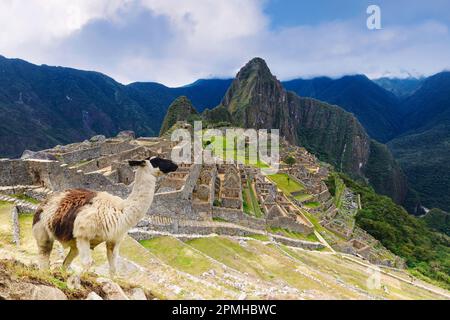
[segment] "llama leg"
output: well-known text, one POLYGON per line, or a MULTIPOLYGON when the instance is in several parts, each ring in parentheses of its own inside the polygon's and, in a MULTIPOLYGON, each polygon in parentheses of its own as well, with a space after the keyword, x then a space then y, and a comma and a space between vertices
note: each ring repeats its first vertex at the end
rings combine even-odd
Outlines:
POLYGON ((49 239, 46 240, 38 243, 39 259, 39 267, 42 269, 49 269, 50 265, 50 256, 53 246, 53 240, 49 239))
POLYGON ((63 263, 63 269, 66 269, 70 267, 70 265, 75 258, 78 254, 78 249, 76 246, 72 246, 63 263))
POLYGON ((77 241, 77 248, 80 255, 80 258, 83 269, 83 272, 87 272, 91 266, 92 266, 93 262, 91 255, 90 244, 89 240, 81 238, 77 238, 76 243, 77 241))
POLYGON ((107 251, 107 256, 109 264, 110 275, 114 277, 117 271, 117 264, 119 249, 119 244, 114 242, 108 242, 106 243, 107 251))

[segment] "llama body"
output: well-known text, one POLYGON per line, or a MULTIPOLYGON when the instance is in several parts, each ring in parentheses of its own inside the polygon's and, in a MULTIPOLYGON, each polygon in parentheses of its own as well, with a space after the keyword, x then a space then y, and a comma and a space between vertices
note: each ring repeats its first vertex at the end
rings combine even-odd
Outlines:
POLYGON ((176 170, 177 166, 168 160, 156 158, 164 162, 167 166, 160 170, 160 161, 147 160, 137 161, 130 161, 130 164, 138 167, 132 192, 125 200, 105 192, 98 192, 82 189, 73 189, 53 195, 42 204, 35 214, 33 222, 33 234, 38 245, 41 267, 48 268, 50 255, 54 240, 58 240, 64 247, 71 247, 62 267, 68 267, 79 253, 83 270, 88 270, 92 263, 91 249, 101 243, 106 241, 107 254, 111 274, 115 273, 116 269, 119 246, 126 233, 142 219, 152 204, 156 182, 156 177, 161 171, 166 173, 176 170))

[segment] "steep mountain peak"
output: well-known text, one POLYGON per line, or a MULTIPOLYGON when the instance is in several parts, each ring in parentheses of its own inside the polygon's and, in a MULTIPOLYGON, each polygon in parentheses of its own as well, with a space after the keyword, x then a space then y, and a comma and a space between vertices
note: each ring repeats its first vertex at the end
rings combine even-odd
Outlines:
POLYGON ((244 127, 261 128, 261 124, 268 123, 267 119, 256 119, 262 116, 271 118, 277 113, 281 104, 286 101, 286 93, 281 84, 272 74, 265 61, 261 58, 253 58, 239 71, 235 79, 228 90, 221 103, 234 117, 236 124, 244 127))
POLYGON ((265 78, 269 79, 273 78, 273 76, 271 72, 264 59, 257 57, 256 57, 251 60, 243 67, 241 68, 236 77, 237 79, 242 80, 248 79, 252 77, 252 76, 256 76, 265 78))

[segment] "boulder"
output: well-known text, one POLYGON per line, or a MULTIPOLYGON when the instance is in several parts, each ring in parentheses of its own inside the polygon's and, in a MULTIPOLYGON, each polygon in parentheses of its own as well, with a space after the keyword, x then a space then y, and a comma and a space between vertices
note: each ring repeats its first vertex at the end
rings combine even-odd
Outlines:
POLYGON ((98 294, 94 292, 90 292, 86 298, 85 300, 103 300, 98 294))
POLYGON ((106 298, 106 300, 129 300, 128 296, 127 296, 119 285, 111 280, 106 278, 99 278, 98 277, 97 282, 102 285, 102 289, 105 294, 106 298))
POLYGON ((42 285, 36 285, 35 288, 34 292, 32 296, 32 300, 67 300, 66 296, 60 289, 53 287, 42 285))
POLYGON ((147 300, 147 298, 143 289, 139 288, 133 288, 129 294, 129 299, 132 300, 147 300))

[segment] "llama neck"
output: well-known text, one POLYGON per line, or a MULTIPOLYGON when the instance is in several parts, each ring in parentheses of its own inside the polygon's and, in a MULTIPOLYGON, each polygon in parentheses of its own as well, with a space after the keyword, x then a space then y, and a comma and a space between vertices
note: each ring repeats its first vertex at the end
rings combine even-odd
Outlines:
POLYGON ((150 171, 143 168, 139 168, 136 173, 135 178, 134 185, 131 193, 125 201, 124 218, 124 227, 130 228, 136 225, 144 216, 149 209, 153 201, 154 193, 155 192, 156 178, 150 171))

